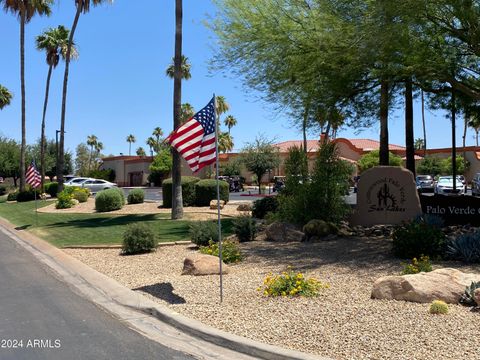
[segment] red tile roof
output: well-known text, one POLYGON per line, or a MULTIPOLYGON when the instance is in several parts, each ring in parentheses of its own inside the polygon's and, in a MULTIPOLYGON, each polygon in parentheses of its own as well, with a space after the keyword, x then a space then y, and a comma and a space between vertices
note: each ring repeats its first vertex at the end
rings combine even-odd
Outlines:
MULTIPOLYGON (((375 140, 369 139, 345 139, 351 142, 354 146, 360 149, 365 151, 378 150, 380 147, 380 142, 375 140)), ((405 147, 393 144, 389 144, 389 150, 406 150, 406 148, 405 147)))
MULTIPOLYGON (((349 142, 355 147, 361 151, 365 151, 378 150, 380 147, 380 142, 375 140, 369 139, 349 139, 339 138, 335 140, 340 140, 349 142)), ((278 148, 281 153, 286 153, 291 148, 295 146, 299 147, 303 147, 303 140, 294 140, 292 141, 286 141, 275 144, 278 148)), ((308 152, 314 152, 318 151, 319 147, 319 140, 307 140, 307 146, 308 152)), ((393 144, 389 144, 389 150, 397 150, 404 151, 407 149, 405 147, 393 144)))
MULTIPOLYGON (((280 150, 278 151, 282 153, 286 153, 290 150, 289 149, 296 146, 296 147, 303 148, 303 141, 301 140, 295 140, 291 141, 286 141, 275 144, 275 146, 280 150)), ((308 152, 317 152, 319 148, 319 140, 307 140, 307 148, 308 152)))

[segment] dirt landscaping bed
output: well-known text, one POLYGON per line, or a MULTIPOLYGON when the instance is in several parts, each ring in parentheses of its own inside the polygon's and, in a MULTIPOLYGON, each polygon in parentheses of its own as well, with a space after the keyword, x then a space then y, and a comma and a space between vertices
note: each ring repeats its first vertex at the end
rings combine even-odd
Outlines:
MULTIPOLYGON (((219 276, 181 276, 183 259, 196 250, 191 246, 175 246, 159 248, 155 253, 132 256, 119 256, 118 249, 91 250, 69 249, 64 251, 128 287, 144 293, 153 299, 185 315, 220 329, 267 343, 339 359, 478 359, 480 355, 478 348, 480 314, 459 305, 450 305, 449 315, 431 315, 428 311, 429 304, 420 304, 401 301, 371 300, 370 294, 374 281, 383 275, 398 275, 402 269, 400 261, 390 255, 390 241, 385 238, 341 238, 321 243, 273 243, 262 241, 240 244, 245 261, 230 266, 231 272, 224 276, 224 302, 219 305, 219 276), (284 271, 288 265, 310 277, 329 283, 331 288, 322 290, 320 296, 313 298, 266 298, 258 290, 267 274, 284 271)), ((457 263, 434 263, 434 268, 453 267, 463 271, 480 273, 480 266, 467 266, 457 263)))

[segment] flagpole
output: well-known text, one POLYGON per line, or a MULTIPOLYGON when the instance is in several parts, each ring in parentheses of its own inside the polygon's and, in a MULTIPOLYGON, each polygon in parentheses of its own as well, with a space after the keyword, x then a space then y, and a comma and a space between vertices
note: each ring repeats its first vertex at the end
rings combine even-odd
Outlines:
POLYGON ((218 119, 216 99, 215 94, 213 94, 214 99, 215 115, 215 135, 216 157, 216 176, 217 198, 217 206, 218 224, 219 258, 220 282, 220 303, 224 302, 223 301, 223 275, 222 266, 223 262, 222 249, 221 224, 220 211, 220 202, 219 179, 219 162, 218 139, 218 119))

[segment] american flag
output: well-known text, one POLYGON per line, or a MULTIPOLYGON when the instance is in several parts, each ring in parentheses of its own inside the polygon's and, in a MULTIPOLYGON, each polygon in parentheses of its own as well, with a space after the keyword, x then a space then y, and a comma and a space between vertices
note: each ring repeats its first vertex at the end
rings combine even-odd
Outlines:
POLYGON ((192 171, 196 172, 205 166, 214 163, 216 159, 215 128, 216 124, 215 97, 210 102, 190 119, 170 135, 167 140, 182 156, 187 162, 192 171))
POLYGON ((39 173, 35 166, 35 163, 32 161, 27 170, 26 175, 26 183, 31 185, 34 188, 38 188, 41 184, 41 178, 39 173))

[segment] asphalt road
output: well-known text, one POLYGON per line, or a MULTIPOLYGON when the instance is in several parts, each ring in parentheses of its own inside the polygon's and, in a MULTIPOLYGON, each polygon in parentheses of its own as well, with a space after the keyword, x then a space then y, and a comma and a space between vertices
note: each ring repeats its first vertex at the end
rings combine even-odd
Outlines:
POLYGON ((0 360, 37 360, 116 359, 140 360, 149 359, 175 360, 194 359, 187 355, 167 348, 142 336, 91 303, 70 290, 67 285, 55 278, 52 273, 25 250, 0 231, 0 360))

